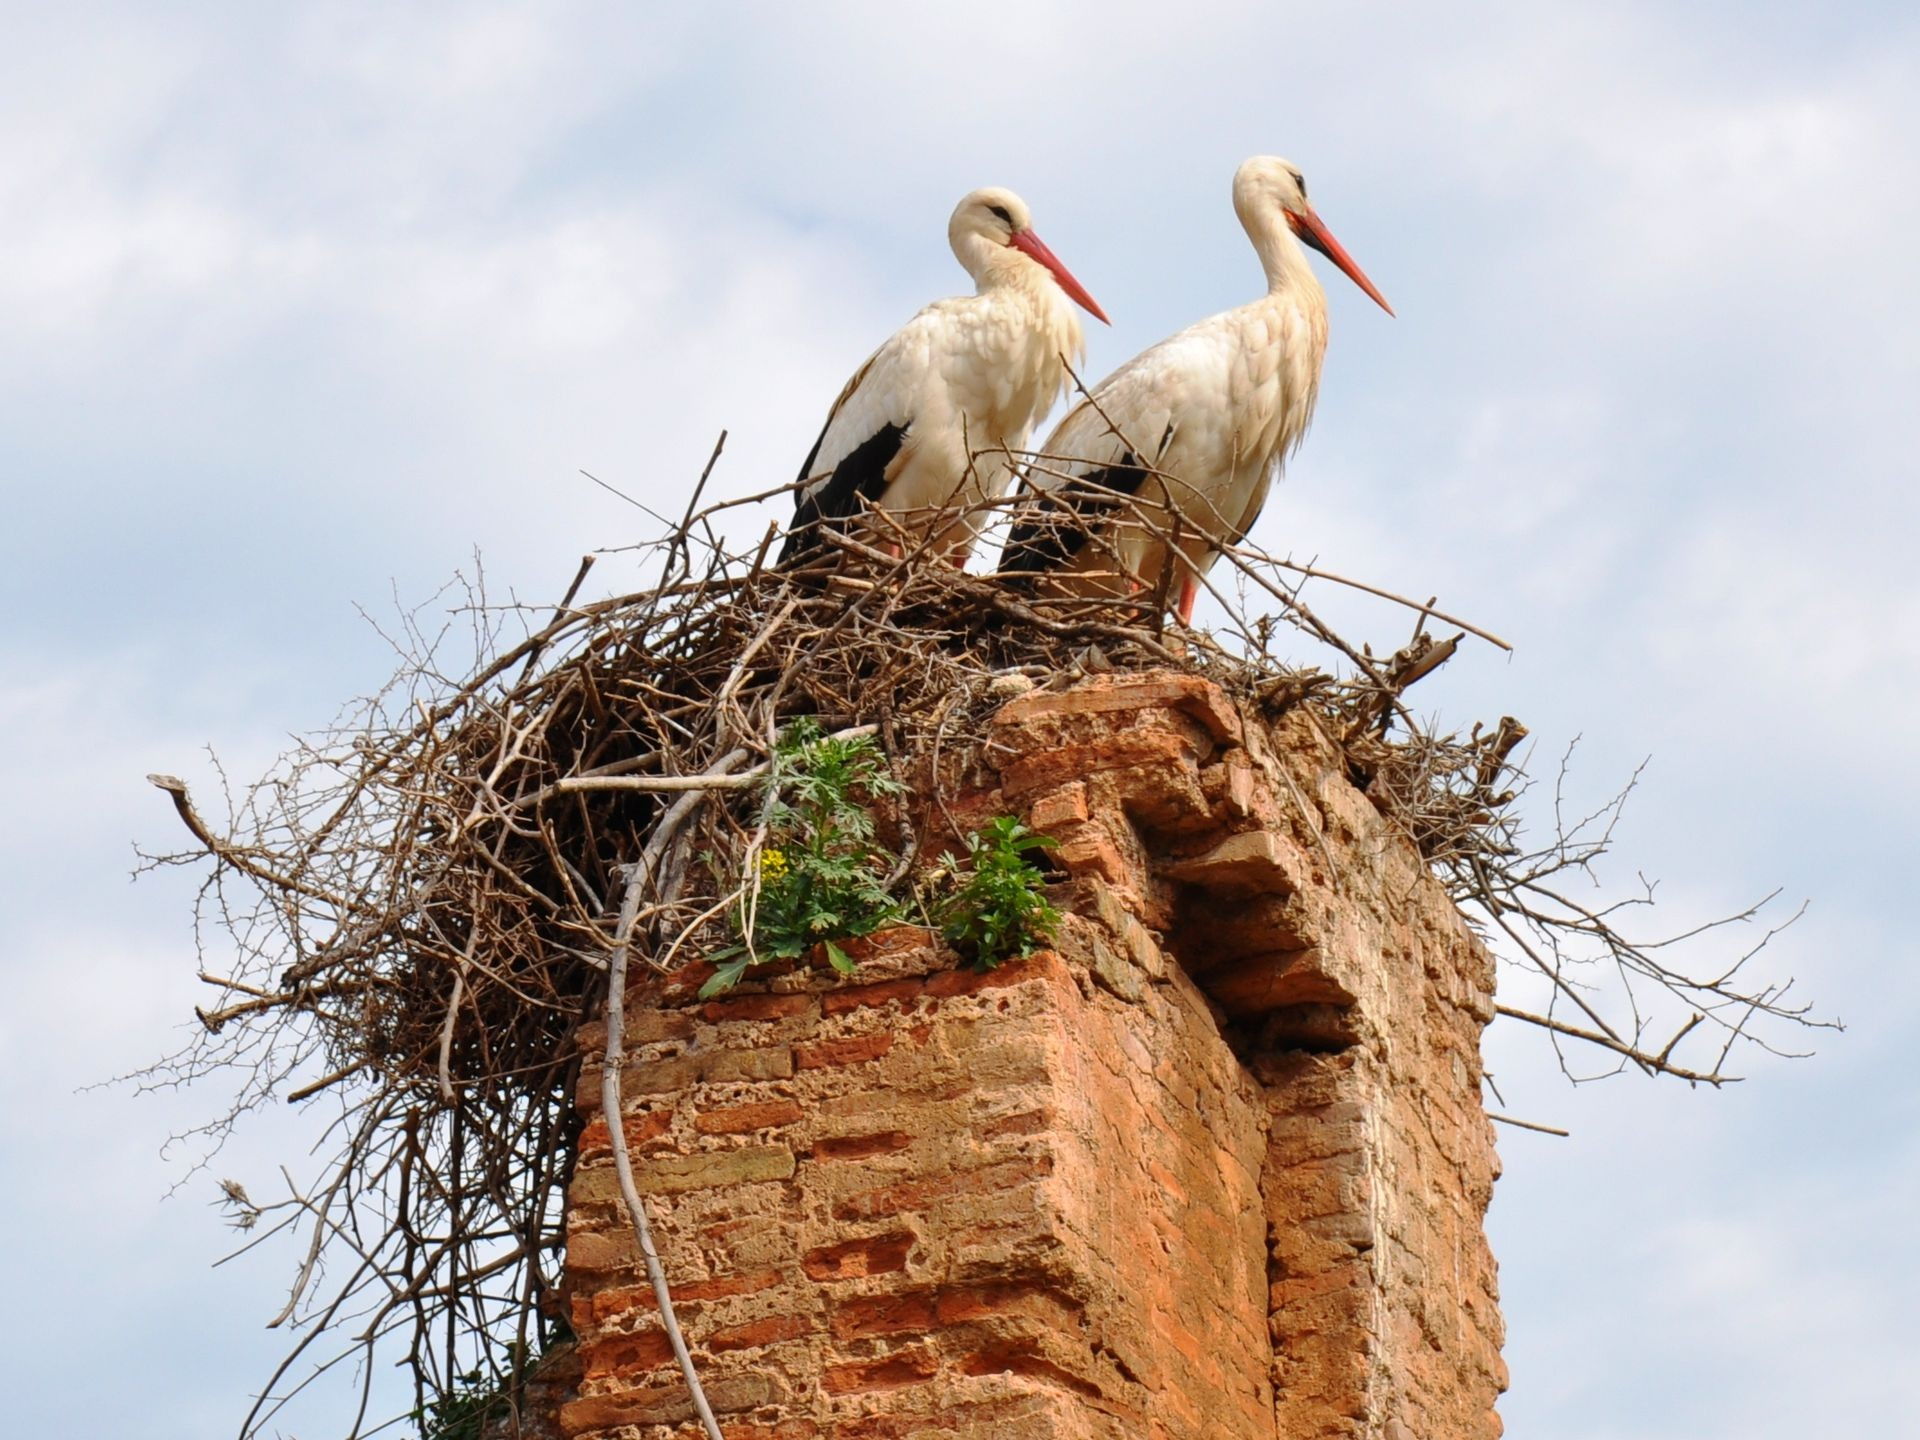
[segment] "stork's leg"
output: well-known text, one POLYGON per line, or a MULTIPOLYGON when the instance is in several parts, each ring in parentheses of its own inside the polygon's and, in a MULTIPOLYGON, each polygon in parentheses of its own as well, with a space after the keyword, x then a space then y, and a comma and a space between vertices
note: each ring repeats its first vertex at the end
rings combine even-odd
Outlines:
POLYGON ((971 549, 971 541, 963 541, 947 549, 946 558, 948 562, 956 570, 964 570, 970 557, 971 549))
POLYGON ((1200 590, 1197 576, 1190 572, 1183 577, 1177 609, 1178 618, 1183 625, 1190 625, 1200 590))

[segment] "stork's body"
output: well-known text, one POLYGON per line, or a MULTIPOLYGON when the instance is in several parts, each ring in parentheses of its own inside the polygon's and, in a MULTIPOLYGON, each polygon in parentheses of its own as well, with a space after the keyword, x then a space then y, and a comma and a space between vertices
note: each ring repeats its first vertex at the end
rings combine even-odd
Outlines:
POLYGON ((818 524, 842 523, 868 506, 886 512, 891 522, 879 539, 904 530, 912 539, 928 538, 959 562, 985 520, 980 505, 1003 494, 1012 479, 1013 455, 1025 449, 1033 426, 1059 398, 1067 380, 1064 357, 1079 357, 1084 347, 1074 302, 1105 320, 1097 305, 1033 233, 1026 205, 1010 191, 989 188, 970 193, 953 212, 948 234, 954 253, 976 282, 976 294, 939 301, 922 310, 865 362, 843 389, 802 469, 794 519, 780 558, 786 564, 816 548, 818 524))
POLYGON ((1317 395, 1328 330, 1326 298, 1297 235, 1324 251, 1384 307, 1386 303, 1308 208, 1298 172, 1285 161, 1261 156, 1242 165, 1235 178, 1233 203, 1264 268, 1268 290, 1252 302, 1206 319, 1144 351, 1098 384, 1049 436, 1026 480, 1036 499, 1015 526, 1000 567, 1009 574, 1045 573, 1048 593, 1109 598, 1177 582, 1180 618, 1190 620, 1202 576, 1223 550, 1243 540, 1263 507, 1275 476, 1308 427, 1317 395))

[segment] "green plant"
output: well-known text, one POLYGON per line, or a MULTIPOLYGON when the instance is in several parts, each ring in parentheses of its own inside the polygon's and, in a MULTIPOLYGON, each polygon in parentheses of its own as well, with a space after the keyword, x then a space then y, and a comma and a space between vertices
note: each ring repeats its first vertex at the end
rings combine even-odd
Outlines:
POLYGON ((874 818, 866 801, 903 790, 871 736, 826 736, 810 718, 790 724, 777 743, 762 787, 765 842, 735 913, 741 941, 711 956, 720 966, 699 992, 704 998, 731 988, 751 965, 777 959, 797 959, 819 944, 837 970, 851 973, 855 964, 835 942, 867 934, 900 918, 904 911, 886 884, 887 855, 874 841, 874 818))
POLYGON ((420 1440, 481 1440, 487 1421, 504 1409, 506 1402, 505 1390, 496 1377, 476 1368, 457 1377, 457 1388, 413 1411, 412 1417, 419 1430, 420 1440))
MULTIPOLYGON (((508 1413, 511 1397, 522 1391, 539 1362, 529 1347, 517 1343, 506 1346, 505 1365, 499 1369, 474 1368, 456 1377, 453 1387, 411 1412, 421 1440, 482 1440, 491 1422, 508 1413)), ((571 1330, 559 1323, 542 1339, 541 1354, 571 1337, 571 1330)))
POLYGON ((965 871, 951 854, 942 858, 949 889, 933 908, 946 941, 982 968, 992 968, 1010 957, 1026 957, 1052 938, 1061 915, 1044 895, 1045 874, 1032 859, 1034 852, 1052 848, 1056 843, 1051 837, 1034 832, 1014 816, 998 816, 969 838, 965 871))

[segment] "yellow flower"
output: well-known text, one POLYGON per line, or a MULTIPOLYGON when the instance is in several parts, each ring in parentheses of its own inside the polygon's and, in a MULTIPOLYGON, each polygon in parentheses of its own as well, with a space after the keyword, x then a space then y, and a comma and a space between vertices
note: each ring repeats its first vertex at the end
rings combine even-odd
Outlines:
POLYGON ((776 881, 785 875, 790 868, 785 853, 778 849, 767 849, 762 852, 759 858, 760 875, 763 881, 776 881))

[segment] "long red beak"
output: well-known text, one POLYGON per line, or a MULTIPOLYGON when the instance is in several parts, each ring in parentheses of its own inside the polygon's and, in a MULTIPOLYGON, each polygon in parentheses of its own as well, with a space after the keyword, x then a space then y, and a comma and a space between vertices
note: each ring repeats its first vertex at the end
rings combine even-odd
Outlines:
POLYGON ((1303 214, 1287 210, 1285 214, 1289 224, 1302 241, 1326 255, 1361 289, 1391 316, 1396 312, 1339 243, 1315 213, 1309 210, 1303 214))
POLYGON ((1101 322, 1110 324, 1108 317, 1093 298, 1031 229, 1014 231, 1008 242, 1046 268, 1069 297, 1101 322))

